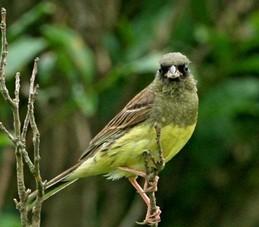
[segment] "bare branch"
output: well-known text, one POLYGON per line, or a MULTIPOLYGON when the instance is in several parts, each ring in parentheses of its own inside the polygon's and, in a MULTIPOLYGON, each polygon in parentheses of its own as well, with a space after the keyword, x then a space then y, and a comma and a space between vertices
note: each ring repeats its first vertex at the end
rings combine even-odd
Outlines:
MULTIPOLYGON (((37 64, 39 60, 39 58, 36 58, 34 62, 34 64, 30 81, 29 95, 28 100, 27 111, 23 126, 22 133, 21 135, 23 140, 25 140, 25 137, 27 133, 28 127, 30 120, 30 114, 32 106, 31 103, 33 98, 36 94, 35 87, 34 85, 37 72, 37 64)), ((36 88, 37 90, 37 85, 36 88)))
POLYGON ((27 111, 23 125, 21 136, 21 138, 24 142, 26 140, 27 130, 28 132, 29 120, 29 108, 27 108, 27 111))
POLYGON ((35 85, 34 87, 35 83, 35 79, 38 72, 38 66, 39 58, 37 57, 36 59, 35 57, 34 64, 31 77, 30 82, 30 90, 29 90, 31 95, 32 95, 36 92, 34 92, 35 85))
POLYGON ((22 150, 21 150, 24 160, 28 167, 32 175, 33 173, 33 176, 35 172, 35 168, 33 162, 31 160, 25 147, 24 146, 22 150))
POLYGON ((24 181, 24 177, 23 160, 21 150, 18 145, 15 150, 16 158, 16 162, 17 180, 17 184, 19 199, 19 203, 15 205, 17 205, 17 209, 19 209, 20 213, 20 218, 22 227, 26 227, 28 223, 28 211, 26 207, 26 189, 24 181))
POLYGON ((19 106, 19 99, 20 85, 20 72, 17 72, 15 78, 15 101, 19 106))
POLYGON ((2 122, 0 122, 0 130, 2 130, 15 145, 16 141, 14 137, 10 131, 9 133, 9 130, 4 126, 2 122))
POLYGON ((19 199, 14 199, 16 206, 20 213, 21 227, 27 227, 30 225, 28 215, 29 210, 27 205, 28 195, 30 194, 30 190, 26 189, 24 175, 24 161, 26 162, 36 182, 37 192, 36 204, 32 213, 32 227, 39 227, 41 215, 42 197, 44 193, 44 184, 42 181, 40 173, 40 166, 39 162, 40 158, 39 152, 40 140, 40 134, 35 120, 34 111, 34 104, 37 93, 38 86, 35 86, 35 79, 37 72, 37 62, 40 60, 36 57, 30 81, 29 94, 27 108, 27 113, 21 131, 21 126, 19 106, 20 98, 19 96, 20 92, 20 73, 16 72, 15 81, 14 99, 11 98, 9 91, 6 86, 5 76, 6 58, 7 60, 8 46, 6 36, 6 11, 3 7, 1 10, 1 26, 2 42, 0 60, 0 91, 3 97, 11 107, 13 115, 13 123, 14 131, 13 135, 0 121, 0 128, 9 138, 13 143, 15 147, 16 165, 17 185, 18 195, 19 199), (26 149, 26 137, 29 124, 30 124, 33 133, 34 161, 32 162, 26 149))
POLYGON ((40 134, 36 123, 34 111, 34 104, 36 97, 37 93, 38 85, 35 86, 35 80, 37 73, 38 69, 38 65, 37 64, 40 58, 36 58, 34 62, 34 65, 31 78, 30 81, 30 90, 28 103, 29 115, 30 124, 32 129, 33 135, 34 158, 34 164, 35 170, 34 175, 36 184, 37 192, 38 190, 35 206, 33 210, 32 226, 38 227, 40 223, 41 214, 42 198, 44 194, 44 186, 40 173, 40 156, 39 152, 40 148, 40 134))
POLYGON ((1 48, 0 67, 0 92, 1 92, 4 99, 9 103, 12 108, 14 108, 14 102, 10 96, 9 92, 6 86, 5 77, 5 68, 7 63, 8 45, 6 35, 6 12, 5 8, 1 8, 1 32, 2 36, 1 43, 2 43, 1 48))

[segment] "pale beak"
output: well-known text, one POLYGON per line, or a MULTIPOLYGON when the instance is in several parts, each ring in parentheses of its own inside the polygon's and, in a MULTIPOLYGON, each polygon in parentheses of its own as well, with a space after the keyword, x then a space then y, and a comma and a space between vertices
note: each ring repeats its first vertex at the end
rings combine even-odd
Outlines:
POLYGON ((166 77, 171 79, 175 79, 179 77, 180 77, 181 74, 177 68, 176 68, 173 64, 165 75, 166 77))

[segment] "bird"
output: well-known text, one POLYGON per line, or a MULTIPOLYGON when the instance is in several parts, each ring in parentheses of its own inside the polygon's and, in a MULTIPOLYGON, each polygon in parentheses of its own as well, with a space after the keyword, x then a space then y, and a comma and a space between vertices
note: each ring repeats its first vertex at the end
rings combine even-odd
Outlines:
MULTIPOLYGON (((86 177, 100 175, 104 175, 107 179, 116 180, 123 178, 127 178, 143 199, 147 206, 147 212, 144 223, 152 223, 160 221, 160 208, 158 208, 155 214, 151 214, 151 206, 149 198, 146 193, 147 188, 140 186, 137 180, 138 177, 146 177, 146 171, 144 153, 148 152, 153 160, 158 161, 161 157, 166 165, 184 146, 191 137, 195 128, 198 116, 198 106, 197 83, 190 70, 190 60, 183 54, 179 52, 170 52, 161 56, 158 69, 152 82, 129 101, 126 105, 91 141, 77 162, 70 168, 47 182, 43 201, 80 179, 86 177)), ((29 199, 32 203, 36 196, 32 193, 29 199)))

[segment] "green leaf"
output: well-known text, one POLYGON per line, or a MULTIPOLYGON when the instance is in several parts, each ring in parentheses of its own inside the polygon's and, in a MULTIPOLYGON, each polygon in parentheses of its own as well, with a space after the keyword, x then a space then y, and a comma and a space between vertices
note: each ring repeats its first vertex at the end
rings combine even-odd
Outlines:
POLYGON ((72 62, 75 67, 79 72, 83 79, 86 85, 91 82, 94 72, 94 65, 92 52, 90 50, 86 45, 80 35, 73 31, 65 27, 51 26, 44 26, 42 30, 43 33, 49 41, 53 46, 53 47, 64 53, 71 63, 72 62))
POLYGON ((140 58, 122 66, 120 69, 121 73, 126 74, 130 74, 134 73, 138 74, 149 73, 153 73, 158 69, 159 65, 159 63, 158 63, 161 56, 160 52, 158 55, 158 53, 156 54, 151 54, 142 58, 140 58))
POLYGON ((7 77, 12 75, 13 76, 16 72, 21 70, 24 66, 32 62, 33 58, 34 58, 42 51, 46 48, 47 44, 44 40, 40 38, 24 37, 20 39, 9 45, 9 51, 7 60, 7 64, 6 73, 7 77))
POLYGON ((234 74, 239 73, 237 74, 244 73, 248 73, 255 72, 259 73, 259 55, 251 55, 241 59, 239 58, 230 70, 230 73, 234 74))
POLYGON ((204 25, 199 25, 195 28, 194 32, 194 36, 196 40, 200 43, 204 44, 208 43, 209 39, 209 32, 210 32, 208 28, 204 25))
POLYGON ((99 92, 113 85, 113 83, 117 80, 122 77, 128 76, 132 74, 139 74, 150 73, 154 74, 155 72, 158 68, 158 63, 161 56, 162 55, 158 53, 154 53, 147 56, 145 56, 136 60, 126 63, 122 65, 119 65, 112 70, 106 78, 106 79, 99 82, 96 86, 96 88, 99 92))
POLYGON ((47 15, 54 13, 55 9, 55 5, 53 3, 47 2, 41 2, 30 10, 28 11, 20 18, 14 23, 12 24, 8 30, 8 36, 12 39, 19 36, 23 33, 24 33, 26 29, 36 23, 38 20, 47 15))
POLYGON ((193 137, 196 138, 192 144, 193 153, 192 154, 193 158, 195 159, 203 165, 209 167, 216 165, 223 162, 228 154, 225 150, 236 141, 237 127, 238 122, 237 117, 241 114, 246 114, 249 116, 259 116, 259 107, 258 103, 259 93, 259 81, 255 79, 249 78, 250 79, 229 80, 224 82, 208 92, 201 100, 199 111, 199 118, 196 132, 193 137))
POLYGON ((18 227, 22 226, 20 224, 19 218, 15 215, 2 213, 1 215, 0 213, 0 227, 18 227))
POLYGON ((200 108, 201 116, 199 117, 212 119, 213 118, 217 119, 221 117, 227 118, 233 116, 239 112, 246 112, 257 111, 256 100, 259 96, 259 81, 255 79, 250 78, 244 79, 224 81, 224 83, 219 85, 215 88, 210 90, 210 92, 206 94, 206 96, 201 102, 201 106, 200 108))
POLYGON ((53 75, 57 62, 57 57, 55 53, 51 52, 46 52, 48 53, 43 54, 40 59, 39 64, 39 74, 40 84, 44 84, 50 81, 52 75, 53 75))
POLYGON ((72 94, 73 92, 73 98, 75 102, 77 105, 86 116, 91 116, 95 113, 97 106, 97 97, 94 91, 92 91, 89 89, 86 90, 81 84, 75 84, 73 87, 72 94))

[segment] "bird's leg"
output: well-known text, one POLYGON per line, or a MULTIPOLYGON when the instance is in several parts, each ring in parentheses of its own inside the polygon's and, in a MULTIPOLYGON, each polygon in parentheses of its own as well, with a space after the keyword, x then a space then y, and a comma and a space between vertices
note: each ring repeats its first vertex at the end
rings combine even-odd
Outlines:
POLYGON ((138 183, 136 179, 136 177, 133 177, 129 178, 129 180, 132 185, 140 195, 146 204, 147 206, 147 211, 145 219, 143 222, 138 222, 138 224, 154 224, 160 222, 161 219, 160 218, 161 211, 159 207, 157 205, 154 210, 151 203, 151 201, 143 189, 138 183))
MULTIPOLYGON (((134 175, 139 176, 145 179, 144 184, 144 191, 147 192, 157 191, 157 186, 159 178, 158 176, 155 176, 155 178, 152 182, 148 180, 148 177, 146 173, 142 171, 134 169, 127 167, 118 167, 118 169, 119 169, 134 175)), ((155 165, 155 162, 150 153, 145 151, 144 154, 151 156, 149 157, 153 164, 154 163, 155 165)), ((146 158, 144 158, 145 160, 146 162, 146 158)))
POLYGON ((118 167, 118 169, 122 170, 131 174, 145 178, 146 178, 146 173, 142 171, 134 169, 128 167, 124 167, 120 166, 122 167, 118 167))
POLYGON ((144 172, 126 167, 118 167, 122 170, 135 175, 145 178, 144 189, 137 183, 136 177, 132 178, 128 178, 130 182, 140 195, 146 204, 147 206, 147 211, 145 219, 141 224, 150 224, 148 225, 156 224, 161 221, 160 216, 161 212, 160 207, 156 206, 156 202, 155 191, 157 191, 157 187, 159 176, 158 178, 158 173, 163 169, 165 161, 164 162, 163 152, 161 146, 160 139, 161 131, 157 124, 155 125, 156 135, 156 140, 158 151, 158 161, 154 159, 151 153, 148 151, 143 152, 144 162, 146 171, 144 172))
POLYGON ((148 197, 143 189, 139 184, 136 179, 136 177, 132 177, 128 178, 129 180, 129 181, 136 190, 140 195, 146 204, 148 207, 150 203, 150 201, 149 197, 148 197))

